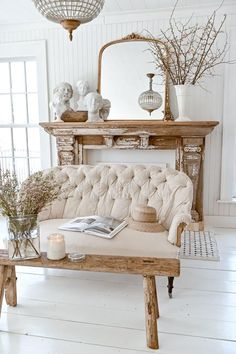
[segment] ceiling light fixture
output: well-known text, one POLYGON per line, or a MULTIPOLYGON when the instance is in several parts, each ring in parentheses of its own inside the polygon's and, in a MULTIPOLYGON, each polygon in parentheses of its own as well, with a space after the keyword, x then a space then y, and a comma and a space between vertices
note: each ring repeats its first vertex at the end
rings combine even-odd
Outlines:
POLYGON ((104 4, 104 0, 76 0, 72 1, 68 0, 32 0, 39 12, 45 17, 49 20, 54 22, 59 23, 69 32, 69 37, 71 41, 73 37, 72 32, 81 24, 86 23, 91 21, 98 16, 102 9, 104 4))

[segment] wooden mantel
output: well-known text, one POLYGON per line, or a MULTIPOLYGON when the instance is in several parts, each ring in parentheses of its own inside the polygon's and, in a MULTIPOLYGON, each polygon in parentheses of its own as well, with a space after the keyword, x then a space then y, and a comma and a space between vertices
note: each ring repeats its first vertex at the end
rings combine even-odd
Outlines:
POLYGON ((205 137, 220 123, 216 121, 199 121, 183 122, 151 120, 110 120, 110 121, 95 123, 79 123, 75 122, 65 123, 40 123, 46 132, 56 137, 58 153, 58 159, 59 165, 77 164, 81 164, 85 162, 83 150, 90 149, 136 149, 159 150, 175 150, 175 165, 176 169, 183 171, 191 178, 194 186, 194 195, 192 215, 193 219, 198 222, 203 220, 203 167, 205 143, 205 137))
POLYGON ((48 123, 39 123, 48 133, 57 136, 54 131, 58 132, 64 130, 67 132, 72 130, 77 135, 85 135, 89 134, 96 135, 107 134, 116 136, 121 134, 128 135, 141 132, 141 134, 145 134, 156 136, 193 136, 204 137, 210 133, 219 123, 218 121, 203 121, 179 122, 171 121, 149 120, 109 120, 104 122, 90 123, 85 122, 55 123, 56 122, 48 123))

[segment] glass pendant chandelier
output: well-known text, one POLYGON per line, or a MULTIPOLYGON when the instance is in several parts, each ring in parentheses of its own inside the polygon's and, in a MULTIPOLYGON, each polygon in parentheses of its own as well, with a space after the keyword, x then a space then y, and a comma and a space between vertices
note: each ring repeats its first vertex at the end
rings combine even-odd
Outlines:
POLYGON ((71 41, 73 37, 72 32, 81 24, 86 23, 91 21, 98 16, 102 9, 104 4, 104 0, 72 0, 74 1, 66 0, 32 0, 39 12, 45 17, 49 20, 54 22, 59 23, 69 32, 69 37, 71 41))
POLYGON ((153 111, 158 109, 161 107, 162 103, 162 97, 158 92, 154 91, 153 91, 152 87, 153 81, 153 77, 156 75, 152 73, 148 73, 147 76, 149 79, 149 90, 142 93, 139 97, 138 102, 141 108, 149 112, 150 116, 153 111))

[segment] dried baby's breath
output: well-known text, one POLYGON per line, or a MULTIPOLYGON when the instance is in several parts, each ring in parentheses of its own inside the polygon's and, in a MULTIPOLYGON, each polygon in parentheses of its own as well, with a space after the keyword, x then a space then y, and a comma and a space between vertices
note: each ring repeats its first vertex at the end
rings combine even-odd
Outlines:
POLYGON ((10 217, 20 215, 27 215, 38 214, 46 204, 51 203, 59 194, 60 188, 52 171, 46 174, 40 171, 32 175, 20 185, 15 174, 11 174, 10 171, 2 172, 0 169, 0 211, 2 215, 10 217))
POLYGON ((0 211, 3 216, 12 216, 17 215, 17 208, 19 189, 19 184, 17 178, 15 174, 11 174, 9 170, 8 169, 5 173, 0 170, 0 211))

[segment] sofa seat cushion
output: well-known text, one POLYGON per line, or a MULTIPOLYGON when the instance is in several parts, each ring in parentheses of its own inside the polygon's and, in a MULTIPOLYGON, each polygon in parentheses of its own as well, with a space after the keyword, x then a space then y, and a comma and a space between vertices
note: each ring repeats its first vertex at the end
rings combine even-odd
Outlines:
POLYGON ((53 233, 60 233, 65 236, 66 248, 66 252, 77 252, 85 254, 110 255, 124 256, 166 258, 177 258, 178 250, 179 248, 169 243, 167 239, 168 235, 168 231, 157 233, 140 232, 126 227, 113 238, 111 239, 106 239, 83 233, 66 231, 57 229, 59 226, 65 223, 69 219, 53 219, 49 220, 43 221, 40 224, 40 229, 41 251, 47 251, 47 236, 53 233))

